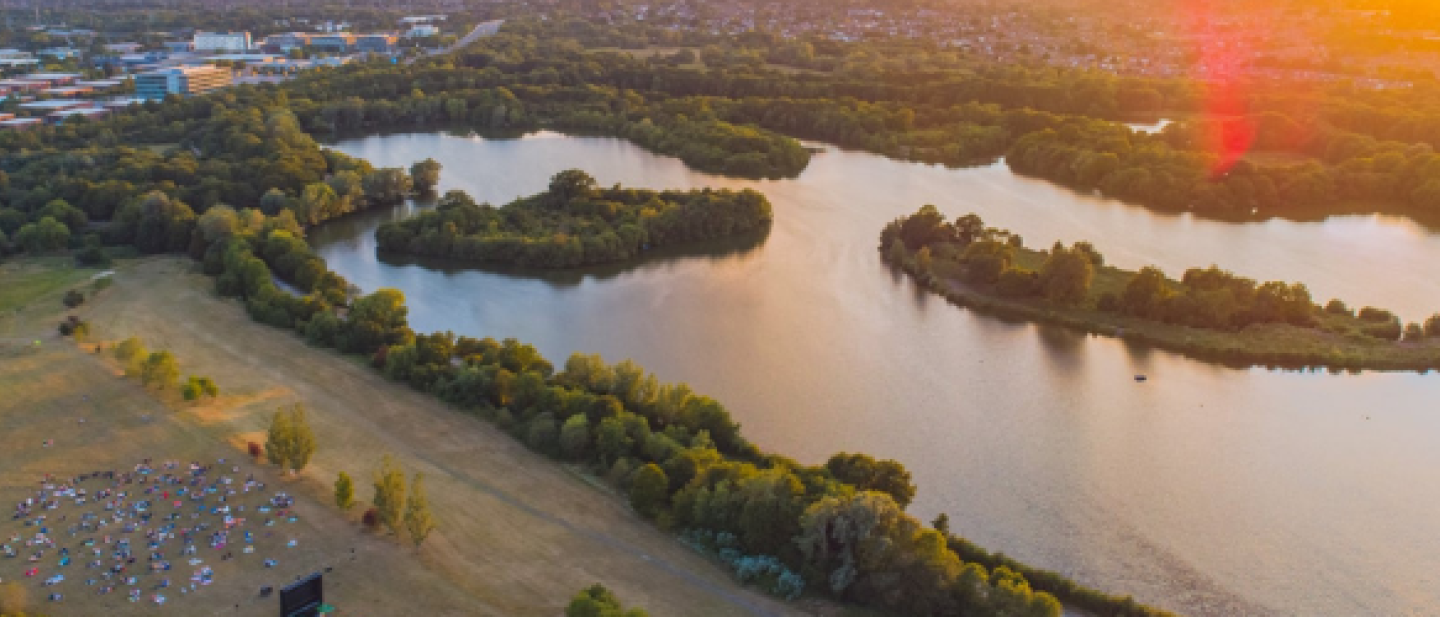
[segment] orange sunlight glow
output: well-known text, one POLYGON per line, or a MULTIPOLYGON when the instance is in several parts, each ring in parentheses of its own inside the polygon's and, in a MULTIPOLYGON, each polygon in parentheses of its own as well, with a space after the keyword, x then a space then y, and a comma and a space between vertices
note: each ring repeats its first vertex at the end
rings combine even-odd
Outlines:
POLYGON ((1219 24, 1211 0, 1184 0, 1184 15, 1189 23, 1194 24, 1193 39, 1197 45, 1204 91, 1203 111, 1206 130, 1205 138, 1208 151, 1216 156, 1216 161, 1211 170, 1213 176, 1223 176, 1250 151, 1255 142, 1256 128, 1248 113, 1248 95, 1242 73, 1250 51, 1242 37, 1234 36, 1224 29, 1233 25, 1219 24))

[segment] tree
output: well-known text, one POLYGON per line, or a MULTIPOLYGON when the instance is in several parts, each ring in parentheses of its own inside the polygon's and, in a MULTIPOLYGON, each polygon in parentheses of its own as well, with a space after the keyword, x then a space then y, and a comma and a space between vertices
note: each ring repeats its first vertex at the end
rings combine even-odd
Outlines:
POLYGON ((155 387, 160 390, 168 389, 179 380, 179 368, 178 363, 174 355, 167 351, 152 352, 144 363, 141 373, 141 381, 147 387, 155 387))
POLYGON ((1145 317, 1152 317, 1157 313, 1160 303, 1173 294, 1162 271, 1152 265, 1143 268, 1128 282, 1119 299, 1119 306, 1122 311, 1128 314, 1145 317))
POLYGON ((218 387, 210 378, 192 376, 187 379, 185 384, 182 388, 182 394, 186 401, 194 401, 207 396, 213 398, 218 397, 219 392, 218 387))
POLYGON ((858 491, 879 491, 890 495, 903 510, 913 500, 916 488, 907 469, 895 460, 877 460, 860 452, 854 454, 842 452, 834 455, 827 461, 826 468, 837 480, 855 486, 858 491))
POLYGON ((662 468, 652 462, 637 470, 632 482, 630 493, 631 506, 644 517, 652 518, 659 514, 666 505, 669 495, 669 480, 662 468))
POLYGON ((136 377, 140 376, 143 368, 145 359, 150 355, 137 337, 129 337, 115 347, 114 356, 122 365, 127 376, 136 377))
POLYGON ((404 512, 406 490, 404 473, 391 455, 387 454, 382 458, 381 467, 374 475, 374 496, 372 500, 381 523, 394 534, 399 534, 404 512))
POLYGON ((338 475, 337 479, 334 486, 336 505, 343 510, 348 510, 354 506, 354 486, 352 478, 346 473, 342 471, 338 475))
POLYGON ((549 192, 563 204, 589 195, 594 189, 596 185, 595 179, 586 172, 576 169, 571 169, 559 172, 552 177, 549 186, 549 192))
POLYGON ((277 410, 274 414, 268 432, 265 447, 265 452, 270 463, 283 468, 290 459, 290 449, 293 443, 292 430, 290 422, 290 415, 282 410, 277 410))
POLYGON ((289 198, 284 191, 277 188, 271 188, 260 198, 260 207, 262 212, 267 215, 276 215, 286 208, 289 203, 289 198))
POLYGON ((390 204, 399 203, 412 191, 412 179, 399 168, 382 168, 365 175, 362 180, 364 192, 368 199, 377 204, 390 204))
POLYGON ((316 441, 312 430, 310 426, 303 406, 296 404, 291 411, 291 443, 289 455, 289 467, 295 472, 303 471, 312 457, 316 449, 316 441))
POLYGON ((577 413, 566 420, 561 427, 559 439, 560 450, 564 455, 573 460, 583 460, 590 447, 590 426, 587 416, 582 413, 577 413))
POLYGON ((265 448, 269 461, 291 472, 300 472, 306 467, 316 448, 316 441, 302 405, 297 404, 286 410, 277 410, 272 419, 265 448))
POLYGON ((411 165, 410 172, 415 191, 422 193, 431 193, 439 183, 442 165, 431 157, 411 165))
POLYGON ((626 610, 615 595, 602 585, 597 583, 579 592, 565 608, 565 617, 647 617, 647 613, 638 608, 626 610))
POLYGON ((84 303, 85 299, 84 293, 73 289, 66 292, 62 301, 65 306, 69 308, 75 308, 84 303))
POLYGON ((407 531, 416 548, 420 547, 435 527, 432 514, 425 491, 423 474, 418 472, 413 477, 406 503, 404 523, 407 531))
POLYGON ((70 230, 63 224, 51 217, 44 217, 37 222, 24 225, 15 235, 14 242, 25 251, 32 252, 43 252, 63 249, 68 245, 71 234, 70 230))
POLYGON ((596 437, 597 446, 600 452, 602 465, 609 466, 628 454, 634 442, 628 434, 624 423, 619 417, 610 417, 602 420, 597 430, 596 437))
POLYGON ((1070 305, 1079 304, 1087 298, 1094 275, 1094 267, 1087 252, 1077 245, 1075 249, 1067 249, 1057 242, 1039 271, 1039 282, 1046 297, 1057 304, 1070 305))

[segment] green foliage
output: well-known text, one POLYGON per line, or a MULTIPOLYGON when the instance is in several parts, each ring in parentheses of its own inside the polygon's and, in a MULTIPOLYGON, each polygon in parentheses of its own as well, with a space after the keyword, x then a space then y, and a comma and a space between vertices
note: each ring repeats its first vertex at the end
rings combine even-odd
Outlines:
POLYGON ((113 354, 116 359, 122 366, 126 375, 139 378, 149 353, 137 337, 129 337, 115 346, 113 354))
POLYGON ((354 484, 352 479, 346 472, 340 471, 334 484, 334 492, 335 502, 338 507, 343 510, 349 510, 355 505, 354 492, 354 484))
POLYGON ((375 234, 382 251, 452 258, 472 262, 550 268, 573 267, 633 259, 649 249, 757 232, 772 220, 770 202, 757 191, 649 191, 621 188, 597 189, 587 173, 572 169, 555 175, 547 192, 497 208, 477 204, 461 191, 447 192, 435 209, 425 211, 410 219, 382 225, 375 234))
POLYGON ((404 472, 390 455, 386 454, 382 459, 381 466, 374 476, 374 495, 371 501, 377 511, 380 522, 393 534, 399 534, 404 520, 406 489, 404 472))
POLYGON ((83 304, 85 300, 85 297, 82 291, 72 289, 67 291, 62 299, 62 303, 69 308, 75 308, 83 304))
POLYGON ((413 187, 417 192, 426 193, 432 192, 439 182, 442 165, 431 157, 411 165, 410 173, 413 187))
POLYGON ((162 390, 175 386, 179 378, 179 368, 178 363, 174 355, 167 351, 152 352, 144 361, 140 373, 141 382, 147 387, 152 387, 162 390))
POLYGON ((414 476, 409 488, 404 517, 404 525, 411 540, 418 549, 436 527, 425 490, 423 474, 417 472, 414 476))
POLYGON ((631 482, 630 501, 633 508, 644 517, 652 518, 659 514, 666 505, 668 498, 668 490, 669 481, 664 471, 657 464, 651 463, 639 468, 631 482))
POLYGON ((52 217, 45 217, 34 223, 27 223, 16 232, 13 243, 25 251, 35 253, 54 251, 65 248, 69 243, 71 234, 70 230, 52 217))
POLYGON ((213 398, 218 397, 219 393, 218 387, 209 377, 202 377, 190 376, 181 389, 182 395, 186 401, 195 401, 207 396, 213 398))
POLYGON ((297 404, 288 409, 277 410, 272 418, 265 446, 265 451, 269 461, 287 471, 292 472, 304 471, 317 446, 315 438, 302 405, 297 404))
POLYGON ((565 610, 565 617, 646 617, 647 613, 637 608, 626 610, 612 592, 597 583, 577 594, 567 606, 565 610))
POLYGON ((877 460, 867 455, 858 453, 853 454, 841 452, 834 455, 826 462, 826 469, 840 482, 852 485, 859 491, 878 491, 888 494, 902 509, 906 508, 913 499, 916 491, 909 472, 898 462, 891 460, 877 460))
POLYGON ((1094 251, 1092 246, 1087 250, 1078 244, 1069 250, 1057 242, 1039 272, 1038 283, 1046 298, 1058 304, 1073 305, 1083 303, 1088 297, 1095 273, 1090 256, 1094 251))

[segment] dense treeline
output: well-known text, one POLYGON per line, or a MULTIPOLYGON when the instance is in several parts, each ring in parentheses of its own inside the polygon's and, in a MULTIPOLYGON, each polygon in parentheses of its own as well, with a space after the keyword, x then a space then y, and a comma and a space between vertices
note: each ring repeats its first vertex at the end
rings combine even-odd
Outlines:
POLYGON ((269 89, 236 89, 205 98, 154 103, 104 123, 76 123, 30 132, 9 132, 0 137, 17 148, 0 156, 0 251, 11 237, 15 248, 35 252, 82 246, 98 238, 111 245, 132 245, 145 253, 185 251, 200 255, 194 232, 202 215, 218 208, 227 224, 241 227, 276 226, 298 233, 300 229, 359 210, 397 203, 412 193, 433 186, 433 179, 416 182, 416 172, 430 176, 439 171, 433 161, 411 170, 373 168, 368 162, 320 148, 300 127, 292 113, 283 106, 284 96, 269 89), (104 145, 170 140, 176 141, 162 148, 104 145))
POLYGON ((752 190, 649 191, 617 187, 606 189, 596 187, 594 179, 581 170, 566 170, 555 175, 545 193, 514 201, 502 208, 477 204, 461 191, 448 192, 435 207, 409 219, 384 224, 375 232, 380 251, 450 258, 472 262, 543 268, 562 268, 629 260, 641 255, 646 250, 753 232, 763 228, 773 219, 769 202, 762 194, 752 190))
POLYGON ((1056 129, 1031 133, 1016 142, 1005 160, 1015 171, 1154 207, 1173 210, 1188 209, 1218 215, 1303 215, 1343 209, 1390 210, 1433 216, 1440 215, 1440 157, 1429 144, 1377 141, 1371 137, 1332 129, 1319 134, 1310 132, 1281 114, 1267 113, 1243 121, 1253 126, 1255 143, 1264 151, 1286 155, 1277 162, 1254 162, 1244 157, 1234 161, 1215 150, 1216 137, 1227 130, 1218 123, 1196 122, 1172 125, 1156 136, 1137 134, 1121 126, 1093 121, 1074 121, 1056 129))
POLYGON ((924 285, 961 301, 983 299, 987 307, 1108 333, 1154 324, 1166 327, 1140 330, 1137 334, 1160 344, 1205 357, 1229 361, 1356 368, 1422 369, 1440 367, 1440 314, 1406 326, 1390 311, 1367 306, 1357 312, 1336 299, 1319 306, 1302 283, 1257 282, 1214 267, 1188 269, 1179 280, 1171 280, 1157 268, 1147 267, 1135 272, 1105 266, 1103 255, 1086 241, 1067 247, 1057 242, 1048 252, 1025 249, 1016 235, 986 226, 981 218, 971 213, 948 222, 933 206, 925 206, 913 215, 893 221, 881 232, 880 249, 886 261, 910 270, 924 285), (1217 335, 1196 336, 1196 332, 1213 332, 1217 335))

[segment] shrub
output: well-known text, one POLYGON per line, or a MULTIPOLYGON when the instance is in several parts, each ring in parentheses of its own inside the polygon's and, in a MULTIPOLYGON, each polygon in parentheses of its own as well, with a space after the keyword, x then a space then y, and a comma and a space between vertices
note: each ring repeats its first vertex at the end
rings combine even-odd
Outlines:
POLYGON ((262 445, 251 440, 247 445, 247 449, 248 453, 252 459, 259 461, 265 453, 262 445))
POLYGON ((374 507, 369 507, 364 513, 362 517, 362 524, 367 530, 374 531, 378 529, 380 524, 380 519, 378 510, 374 507))
POLYGON ((85 300, 84 294, 78 290, 73 290, 73 289, 66 292, 63 299, 63 304, 69 308, 75 308, 83 304, 85 300))

